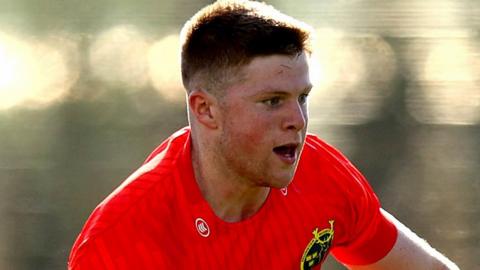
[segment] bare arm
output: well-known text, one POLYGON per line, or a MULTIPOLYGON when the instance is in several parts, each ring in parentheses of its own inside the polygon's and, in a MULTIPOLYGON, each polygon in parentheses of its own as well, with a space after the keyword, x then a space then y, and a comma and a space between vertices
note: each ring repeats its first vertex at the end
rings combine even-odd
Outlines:
POLYGON ((419 237, 387 212, 382 210, 383 214, 396 225, 398 232, 396 243, 392 249, 384 258, 373 264, 364 266, 348 266, 349 269, 354 270, 404 270, 459 270, 459 268, 451 261, 433 248, 424 240, 419 237))

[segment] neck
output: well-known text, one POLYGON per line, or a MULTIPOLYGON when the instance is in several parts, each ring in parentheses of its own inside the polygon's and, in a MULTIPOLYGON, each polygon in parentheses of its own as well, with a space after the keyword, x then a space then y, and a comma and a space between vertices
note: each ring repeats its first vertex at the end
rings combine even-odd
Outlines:
POLYGON ((198 185, 203 196, 217 216, 221 219, 227 222, 237 222, 248 218, 254 215, 262 206, 266 200, 270 191, 270 187, 256 186, 251 184, 240 176, 237 175, 216 158, 210 156, 208 151, 202 151, 201 146, 192 142, 192 162, 195 178, 198 185))

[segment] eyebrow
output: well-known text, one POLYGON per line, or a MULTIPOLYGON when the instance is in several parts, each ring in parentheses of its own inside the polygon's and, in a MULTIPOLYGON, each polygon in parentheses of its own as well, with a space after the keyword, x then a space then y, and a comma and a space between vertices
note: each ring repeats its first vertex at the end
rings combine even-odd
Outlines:
POLYGON ((312 90, 313 86, 314 85, 310 84, 305 88, 302 90, 305 92, 310 92, 312 90))
MULTIPOLYGON (((288 69, 292 69, 293 68, 287 65, 282 64, 279 66, 281 66, 288 69)), ((282 72, 283 72, 283 71, 282 70, 282 72)))
MULTIPOLYGON (((275 95, 278 95, 285 96, 290 94, 290 91, 275 89, 264 89, 264 92, 259 93, 256 95, 253 96, 275 95)), ((310 92, 313 87, 311 84, 309 85, 300 91, 300 92, 304 93, 305 92, 310 92)))

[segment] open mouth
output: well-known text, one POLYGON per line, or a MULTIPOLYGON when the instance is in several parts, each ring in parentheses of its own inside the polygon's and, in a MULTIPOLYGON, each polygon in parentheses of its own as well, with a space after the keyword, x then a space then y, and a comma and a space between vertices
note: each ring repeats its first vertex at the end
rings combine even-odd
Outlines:
POLYGON ((289 164, 293 164, 295 162, 296 158, 296 152, 298 145, 299 144, 285 144, 287 145, 283 145, 276 147, 274 147, 273 150, 275 154, 280 157, 281 160, 289 164))

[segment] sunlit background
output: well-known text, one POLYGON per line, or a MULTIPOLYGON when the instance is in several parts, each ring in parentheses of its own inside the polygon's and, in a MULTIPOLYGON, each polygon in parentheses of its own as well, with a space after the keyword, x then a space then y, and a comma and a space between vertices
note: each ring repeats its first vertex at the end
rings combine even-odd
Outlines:
MULTIPOLYGON (((172 132, 187 124, 178 55, 179 31, 183 23, 198 9, 212 1, 164 0, 115 1, 15 0, 0 0, 0 269, 65 269, 71 245, 92 209, 140 164, 149 152, 172 132)), ((343 151, 367 176, 387 209, 458 263, 462 269, 480 269, 480 183, 478 173, 480 166, 480 0, 306 0, 286 1, 278 0, 268 2, 286 13, 309 23, 316 28, 315 53, 312 58, 312 76, 316 84, 310 99, 310 129, 343 151)), ((344 269, 330 259, 324 269, 344 269)))

